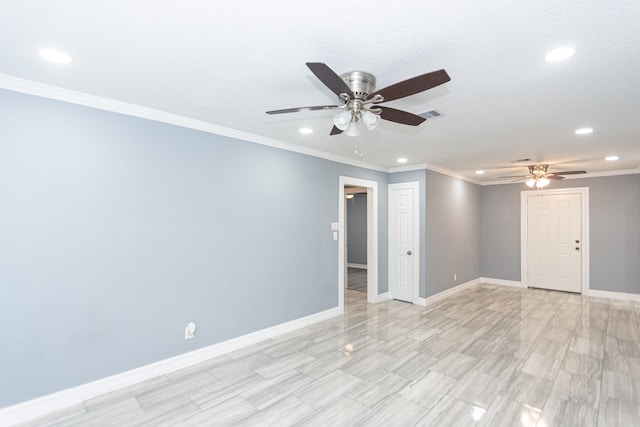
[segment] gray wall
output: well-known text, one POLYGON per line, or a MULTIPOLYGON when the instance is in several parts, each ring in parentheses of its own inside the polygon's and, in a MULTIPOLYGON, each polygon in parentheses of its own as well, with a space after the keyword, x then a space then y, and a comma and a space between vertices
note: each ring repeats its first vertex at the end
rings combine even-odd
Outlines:
POLYGON ((330 224, 338 220, 339 175, 377 181, 379 185, 379 292, 387 291, 387 174, 367 170, 229 138, 46 99, 0 90, 0 324, 0 378, 5 386, 0 388, 0 407, 91 381, 337 306, 338 242, 333 240, 330 224), (183 330, 189 320, 199 324, 195 339, 184 341, 183 330))
POLYGON ((347 235, 348 263, 367 265, 367 193, 361 193, 359 194, 354 194, 354 199, 346 199, 347 209, 347 235))
MULTIPOLYGON (((590 289, 640 294, 640 174, 577 179, 552 182, 550 188, 564 188, 589 187, 590 253, 590 289)), ((526 188, 521 184, 482 186, 481 195, 482 242, 481 247, 482 277, 520 281, 520 193, 526 188)))
POLYGON ((428 170, 426 178, 426 297, 428 297, 474 279, 480 277, 480 186, 436 172, 428 170), (455 272, 457 280, 452 279, 455 272))
POLYGON ((497 279, 517 281, 521 281, 520 256, 520 191, 530 189, 522 184, 515 184, 511 185, 481 186, 481 243, 480 256, 482 277, 497 279))

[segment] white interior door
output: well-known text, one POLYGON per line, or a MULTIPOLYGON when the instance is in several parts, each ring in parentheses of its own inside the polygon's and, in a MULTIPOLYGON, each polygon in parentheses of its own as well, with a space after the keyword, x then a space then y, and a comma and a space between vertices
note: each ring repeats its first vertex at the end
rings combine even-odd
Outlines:
POLYGON ((414 286, 417 286, 416 271, 417 266, 416 257, 418 243, 414 237, 416 233, 415 200, 417 189, 412 186, 404 186, 400 184, 393 184, 389 186, 390 207, 390 278, 389 289, 391 298, 409 302, 414 302, 414 286))
POLYGON ((582 244, 581 194, 553 194, 551 195, 529 195, 527 201, 527 231, 528 241, 527 245, 528 259, 528 285, 532 287, 580 293, 582 288, 582 259, 581 248, 582 244))

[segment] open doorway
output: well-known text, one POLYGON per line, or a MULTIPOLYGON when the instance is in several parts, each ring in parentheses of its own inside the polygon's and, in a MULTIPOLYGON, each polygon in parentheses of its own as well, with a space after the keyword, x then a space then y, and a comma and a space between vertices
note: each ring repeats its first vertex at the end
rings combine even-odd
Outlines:
POLYGON ((341 176, 339 180, 339 222, 338 277, 339 281, 338 292, 338 302, 340 313, 344 312, 345 291, 348 282, 347 215, 347 192, 349 188, 361 188, 366 197, 366 301, 370 303, 378 302, 378 191, 377 182, 341 176))
POLYGON ((347 275, 346 289, 364 293, 366 300, 367 286, 367 188, 351 186, 345 186, 346 210, 346 231, 347 275))

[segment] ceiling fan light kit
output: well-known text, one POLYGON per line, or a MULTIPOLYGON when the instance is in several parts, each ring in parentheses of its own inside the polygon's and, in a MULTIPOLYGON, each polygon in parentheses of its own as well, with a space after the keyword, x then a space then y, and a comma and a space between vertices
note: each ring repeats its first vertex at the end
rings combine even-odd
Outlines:
POLYGON ((565 178, 564 175, 586 174, 587 172, 583 170, 578 170, 558 172, 553 173, 548 171, 548 164, 537 164, 528 166, 529 175, 519 176, 503 176, 498 178, 518 178, 511 182, 518 182, 525 180, 526 185, 531 188, 535 187, 539 189, 542 189, 550 184, 551 180, 561 180, 565 178))
POLYGON ((550 180, 546 178, 529 178, 525 183, 528 187, 533 188, 534 186, 537 188, 543 188, 550 184, 550 180))
POLYGON ((343 111, 334 116, 332 129, 330 135, 344 134, 352 137, 359 136, 362 124, 369 130, 375 130, 381 119, 407 125, 416 126, 424 122, 425 118, 411 113, 378 104, 398 99, 422 92, 450 81, 449 77, 445 70, 439 70, 414 77, 376 91, 376 79, 372 74, 361 71, 352 71, 338 75, 324 63, 310 63, 305 64, 320 81, 338 96, 340 105, 332 105, 305 107, 268 111, 267 114, 278 114, 305 111, 342 109, 343 111))

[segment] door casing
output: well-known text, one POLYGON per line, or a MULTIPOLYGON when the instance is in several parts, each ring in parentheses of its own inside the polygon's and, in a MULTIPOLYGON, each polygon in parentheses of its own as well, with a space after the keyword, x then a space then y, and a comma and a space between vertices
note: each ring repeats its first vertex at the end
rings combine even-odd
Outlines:
POLYGON ((346 209, 345 200, 346 200, 345 185, 361 187, 367 188, 367 300, 370 304, 378 302, 378 183, 373 181, 343 176, 339 176, 339 203, 338 258, 338 305, 340 313, 344 313, 344 295, 346 283, 347 269, 347 261, 346 257, 347 253, 345 249, 346 237, 345 232, 346 217, 345 213, 346 209))
POLYGON ((582 282, 581 287, 583 295, 588 295, 590 287, 589 272, 589 250, 590 246, 589 231, 589 191, 588 187, 553 189, 521 191, 521 283, 523 287, 529 287, 528 278, 528 216, 527 201, 528 197, 533 195, 558 194, 581 194, 581 215, 582 219, 581 230, 582 241, 581 248, 581 276, 582 282))

